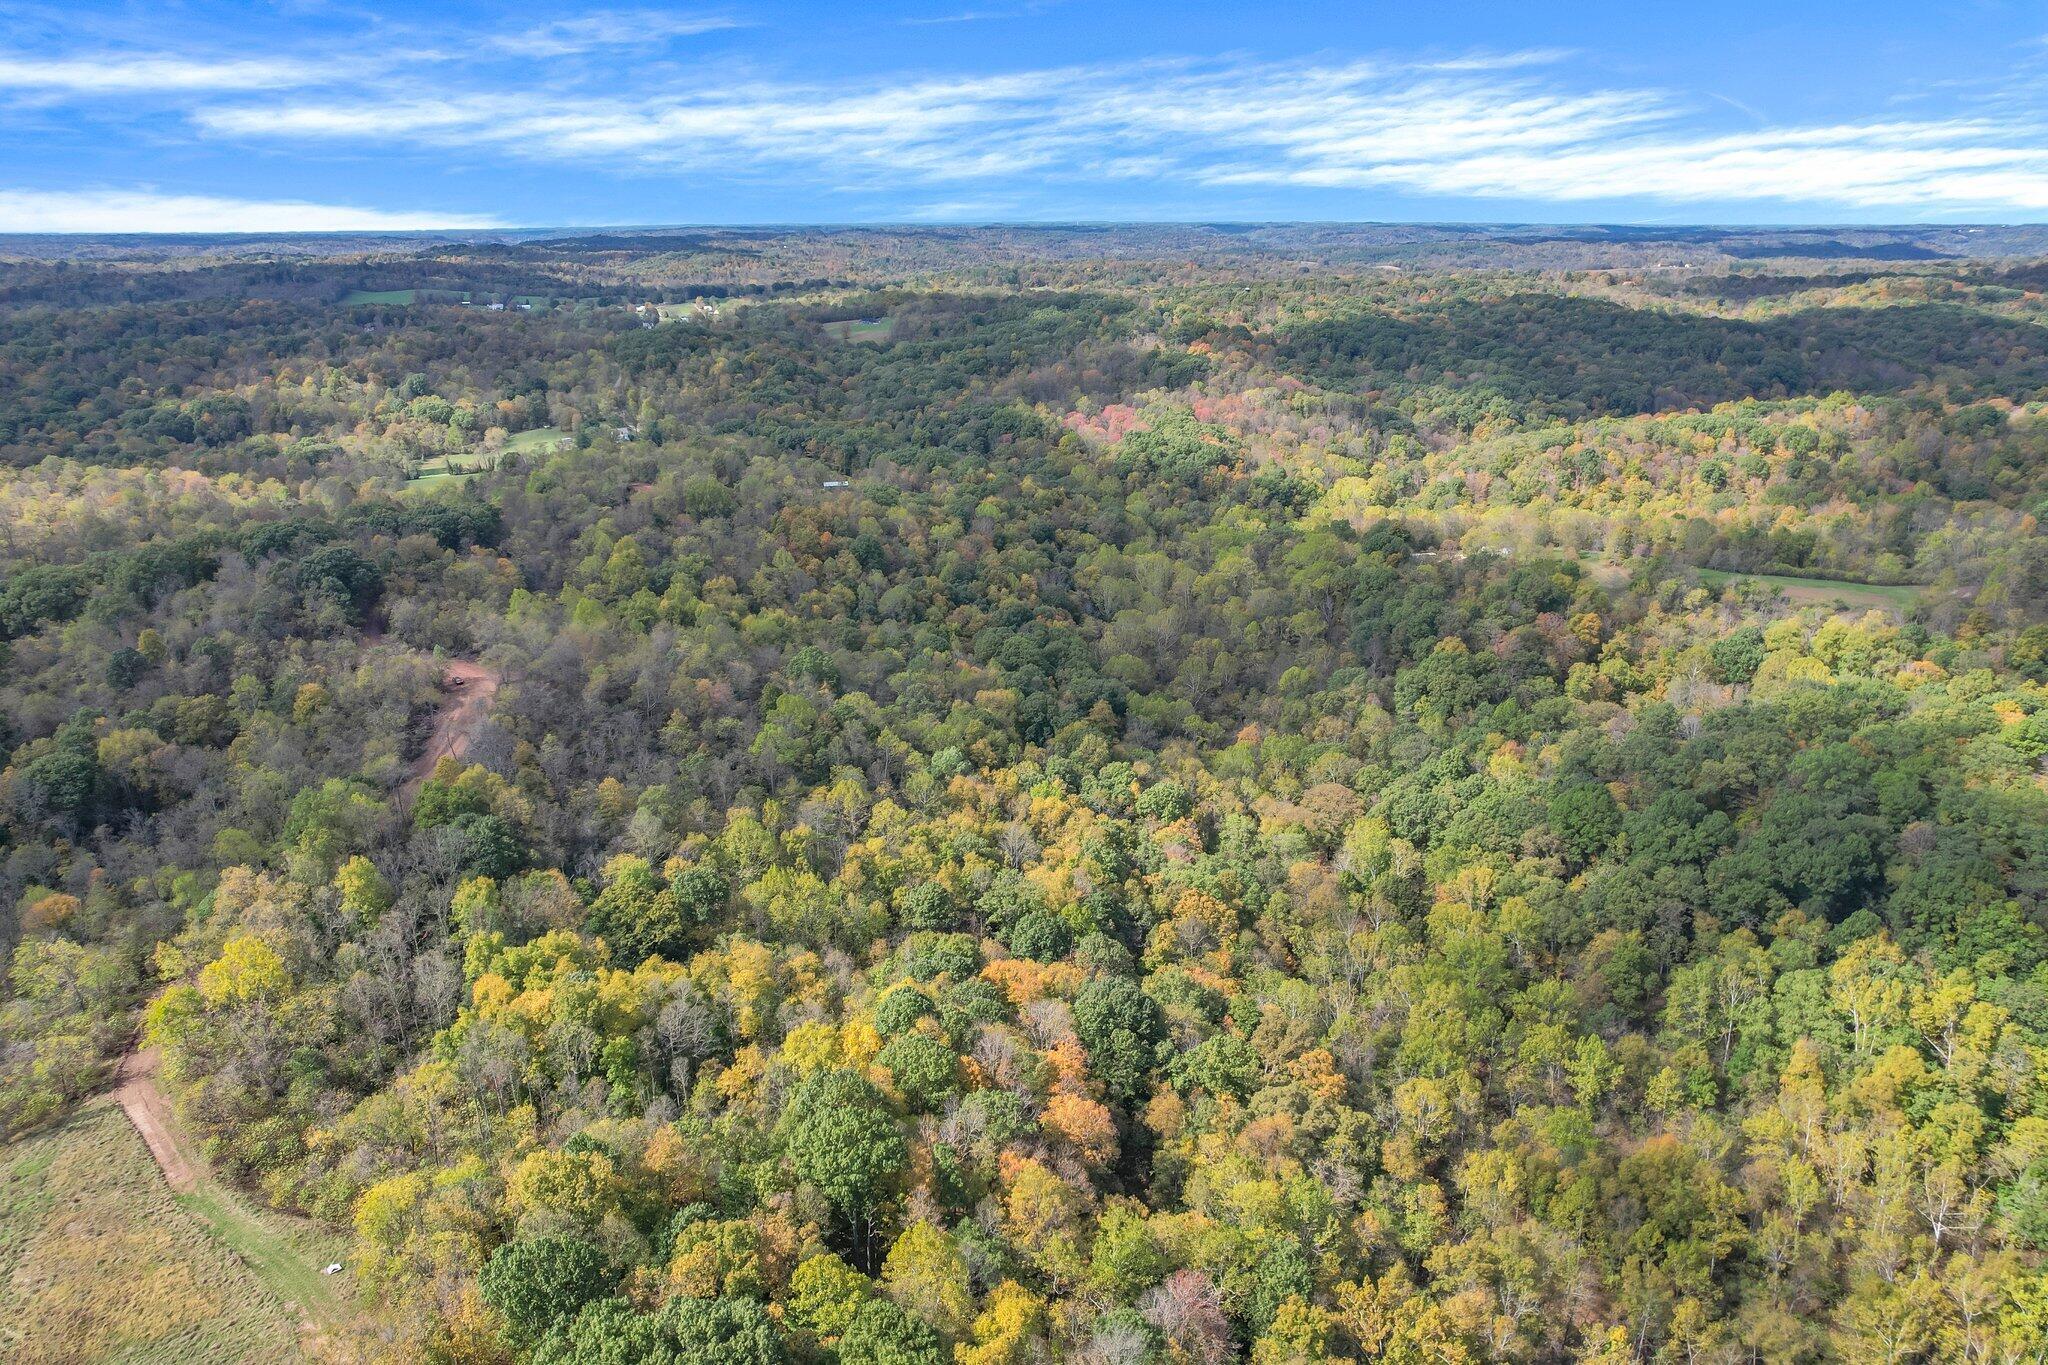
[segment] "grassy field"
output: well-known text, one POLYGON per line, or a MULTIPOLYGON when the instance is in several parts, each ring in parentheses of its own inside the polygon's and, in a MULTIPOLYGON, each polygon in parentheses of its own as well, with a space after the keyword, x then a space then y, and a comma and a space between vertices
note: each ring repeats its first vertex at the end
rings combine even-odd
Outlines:
POLYGON ((347 1238, 313 1223, 291 1219, 252 1205, 239 1195, 209 1180, 190 1194, 174 1196, 175 1202, 242 1262, 255 1275, 275 1301, 309 1321, 319 1330, 327 1333, 348 1322, 353 1313, 346 1294, 347 1276, 322 1274, 325 1265, 347 1261, 347 1238))
POLYGON ((1747 574, 1701 568, 1698 573, 1703 584, 1714 588, 1743 579, 1768 585, 1796 605, 1842 603, 1853 609, 1891 611, 1902 615, 1910 610, 1923 590, 1916 586, 1868 584, 1829 579, 1766 574, 1747 574))
POLYGON ((508 437, 505 446, 507 452, 525 454, 551 450, 568 439, 567 434, 558 428, 544 427, 515 433, 508 437))
POLYGON ((501 454, 522 455, 541 453, 555 448, 568 440, 567 434, 557 428, 545 427, 512 434, 506 441, 502 452, 480 451, 457 451, 420 465, 416 474, 407 483, 408 488, 428 488, 464 479, 494 464, 501 454))
POLYGON ((0 1357, 17 1365, 48 1362, 293 1362, 308 1359, 304 1344, 348 1317, 340 1283, 320 1277, 319 1267, 340 1258, 336 1242, 253 1208, 207 1179, 192 1196, 172 1196, 135 1131, 112 1103, 100 1100, 55 1130, 0 1148, 0 1357), (317 1330, 303 1332, 309 1316, 317 1330))
MULTIPOLYGON (((1704 568, 1696 570, 1702 584, 1715 590, 1740 580, 1766 584, 1795 606, 1842 604, 1850 609, 1887 611, 1904 617, 1917 602, 1925 589, 1912 585, 1869 584, 1834 579, 1727 571, 1704 568)), ((1596 579, 1611 588, 1626 583, 1629 571, 1626 566, 1612 563, 1595 552, 1585 552, 1580 556, 1596 579)))
MULTIPOLYGON (((354 290, 341 300, 343 306, 378 304, 393 305, 409 305, 420 302, 445 304, 471 302, 475 297, 474 292, 438 289, 397 289, 393 290, 354 290)), ((558 305, 580 305, 594 300, 572 299, 538 295, 511 295, 508 301, 513 308, 544 309, 558 305)), ((488 294, 485 301, 506 297, 488 294)))
POLYGON ((823 329, 828 336, 840 341, 863 341, 886 342, 893 336, 896 321, 891 318, 876 319, 859 319, 835 321, 823 324, 823 329))
POLYGON ((421 302, 434 303, 466 302, 470 297, 470 292, 432 289, 398 289, 377 291, 356 289, 343 298, 343 306, 372 304, 409 305, 421 302))
POLYGON ((406 482, 408 488, 426 488, 463 480, 478 472, 482 466, 489 462, 490 457, 479 454, 472 458, 471 453, 465 452, 421 464, 415 475, 406 482))

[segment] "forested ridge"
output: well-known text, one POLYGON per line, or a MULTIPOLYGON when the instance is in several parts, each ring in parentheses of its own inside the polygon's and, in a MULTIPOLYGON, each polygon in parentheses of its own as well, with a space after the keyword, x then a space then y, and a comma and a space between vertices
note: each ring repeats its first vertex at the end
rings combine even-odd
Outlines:
POLYGON ((1032 1362, 2048 1360, 2048 407, 2040 271, 2023 263, 1387 270, 1294 242, 1285 258, 1219 256, 1203 273, 1136 247, 766 234, 268 257, 0 262, 0 949, 0 1133, 57 1124, 145 1044, 215 1168, 262 1200, 350 1230, 363 1360, 1011 1365, 1032 1362), (457 659, 498 683, 458 758, 422 761, 457 659))

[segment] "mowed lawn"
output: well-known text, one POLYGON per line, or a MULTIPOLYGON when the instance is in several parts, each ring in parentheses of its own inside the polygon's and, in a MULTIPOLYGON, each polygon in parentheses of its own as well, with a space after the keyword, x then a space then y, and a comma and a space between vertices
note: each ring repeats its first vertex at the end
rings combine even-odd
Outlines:
POLYGON ((19 1365, 53 1365, 57 1362, 295 1362, 307 1360, 304 1305, 315 1321, 328 1326, 346 1317, 341 1275, 324 1281, 319 1268, 338 1257, 338 1239, 257 1210, 205 1177, 193 1195, 173 1196, 140 1139, 116 1105, 100 1100, 57 1129, 0 1147, 0 1359, 19 1365))
POLYGON ((567 434, 560 429, 551 426, 532 429, 511 434, 505 441, 505 452, 520 454, 543 452, 552 449, 568 439, 567 434))
POLYGON ((425 487, 462 479, 490 465, 497 457, 494 453, 478 451, 458 451, 421 464, 417 468, 418 472, 408 481, 407 487, 425 487))

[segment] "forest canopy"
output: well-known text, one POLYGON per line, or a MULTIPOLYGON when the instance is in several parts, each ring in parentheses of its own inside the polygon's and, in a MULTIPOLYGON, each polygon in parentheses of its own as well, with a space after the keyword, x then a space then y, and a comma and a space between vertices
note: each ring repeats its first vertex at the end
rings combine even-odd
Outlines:
POLYGON ((353 250, 279 264, 251 246, 178 257, 0 261, 0 1133, 57 1125, 143 1044, 212 1165, 249 1197, 346 1231, 364 1358, 500 1365, 596 1361, 906 1363, 1319 1361, 2040 1361, 2048 1346, 2048 326, 2037 265, 1956 261, 1724 261, 1712 271, 1365 263, 1327 243, 1185 263, 1141 234, 1107 244, 800 234, 353 250))

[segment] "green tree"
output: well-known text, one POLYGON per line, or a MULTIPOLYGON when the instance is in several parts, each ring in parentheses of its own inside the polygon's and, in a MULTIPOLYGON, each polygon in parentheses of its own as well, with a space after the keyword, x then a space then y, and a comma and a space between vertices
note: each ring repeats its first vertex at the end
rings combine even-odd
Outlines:
POLYGON ((778 1329, 763 1305, 749 1299, 720 1298, 707 1300, 683 1297, 670 1300, 656 1316, 672 1341, 674 1365, 780 1365, 787 1358, 778 1329))
POLYGON ((1073 1007, 1076 1028, 1089 1055, 1091 1070, 1110 1096, 1128 1104, 1143 1094, 1150 1070, 1159 1061, 1159 1046, 1164 1034, 1164 1021, 1157 1004, 1134 983, 1123 977, 1099 976, 1090 980, 1077 994, 1073 1007))
POLYGON ((941 1365, 944 1359, 939 1339, 932 1329, 886 1299, 871 1299, 861 1304, 837 1345, 840 1365, 941 1365))
POLYGON ((495 1251, 482 1270, 478 1284, 484 1300, 502 1316, 515 1343, 535 1341, 556 1322, 573 1316, 585 1305, 608 1294, 615 1279, 602 1252, 583 1240, 566 1237, 544 1237, 511 1242, 495 1251))
POLYGON ((948 1097, 958 1092, 958 1057, 950 1047, 922 1033, 899 1032, 884 1045, 875 1059, 876 1063, 888 1071, 895 1086, 914 1111, 935 1112, 948 1097))
POLYGON ((879 1092, 863 1078, 851 1072, 831 1070, 806 1079, 793 1094, 779 1126, 780 1139, 798 1178, 816 1187, 846 1221, 856 1259, 866 1269, 872 1262, 872 1241, 880 1211, 894 1192, 894 1186, 909 1156, 900 1127, 879 1092))

